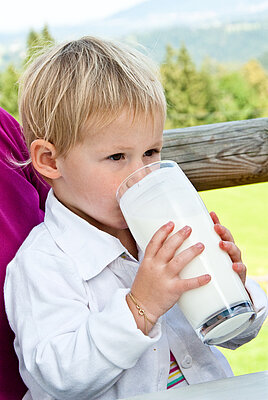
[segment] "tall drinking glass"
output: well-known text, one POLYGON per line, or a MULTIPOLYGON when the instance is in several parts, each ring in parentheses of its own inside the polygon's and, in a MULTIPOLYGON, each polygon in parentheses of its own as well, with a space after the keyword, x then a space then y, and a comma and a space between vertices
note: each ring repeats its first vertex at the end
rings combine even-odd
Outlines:
POLYGON ((178 302, 180 308, 201 340, 207 344, 219 344, 236 336, 249 326, 254 319, 256 315, 249 297, 238 275, 233 271, 230 256, 219 247, 220 238, 214 230, 213 222, 205 206, 194 187, 176 163, 168 160, 150 164, 136 171, 123 181, 117 191, 117 198, 122 212, 130 230, 139 246, 144 251, 154 233, 163 225, 171 220, 175 223, 174 233, 186 225, 191 226, 192 232, 179 249, 178 253, 196 243, 201 241, 205 246, 204 251, 188 264, 179 275, 183 279, 190 278, 206 274, 211 274, 211 280, 207 285, 188 291, 181 296, 178 302))

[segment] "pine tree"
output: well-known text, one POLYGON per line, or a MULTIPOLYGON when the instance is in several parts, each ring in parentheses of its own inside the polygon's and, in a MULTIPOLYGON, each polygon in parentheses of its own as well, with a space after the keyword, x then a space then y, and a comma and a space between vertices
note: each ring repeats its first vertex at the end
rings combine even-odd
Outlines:
POLYGON ((204 108, 203 111, 202 124, 207 124, 220 122, 218 121, 219 115, 219 91, 217 79, 216 75, 217 71, 217 66, 211 60, 207 58, 203 63, 200 70, 199 75, 201 83, 201 90, 203 97, 202 104, 204 108))
POLYGON ((26 55, 24 62, 25 65, 32 61, 45 49, 50 46, 54 44, 55 42, 53 38, 50 33, 47 25, 45 25, 39 34, 36 31, 32 30, 29 33, 27 38, 26 55))
POLYGON ((44 25, 44 26, 41 32, 41 39, 43 46, 50 46, 54 44, 55 42, 54 38, 52 36, 49 31, 48 26, 49 25, 44 25))
POLYGON ((185 46, 183 44, 180 49, 176 50, 169 46, 166 49, 166 55, 164 63, 161 66, 161 73, 168 106, 166 128, 175 128, 198 125, 211 122, 210 113, 216 111, 216 91, 210 75, 204 67, 199 73, 196 68, 185 46))
POLYGON ((35 52, 38 45, 38 40, 39 36, 38 33, 33 30, 31 30, 28 35, 26 45, 26 56, 24 62, 24 64, 27 64, 33 57, 35 52))
POLYGON ((0 76, 0 106, 9 112, 14 118, 18 119, 18 85, 19 73, 11 63, 6 69, 0 76))
POLYGON ((0 106, 7 110, 11 114, 17 119, 19 118, 18 111, 18 80, 23 68, 36 57, 41 50, 50 46, 54 43, 54 39, 50 34, 47 26, 45 26, 39 34, 33 30, 30 31, 27 38, 26 48, 27 48, 25 60, 23 61, 20 69, 16 70, 14 65, 10 64, 0 75, 0 106))

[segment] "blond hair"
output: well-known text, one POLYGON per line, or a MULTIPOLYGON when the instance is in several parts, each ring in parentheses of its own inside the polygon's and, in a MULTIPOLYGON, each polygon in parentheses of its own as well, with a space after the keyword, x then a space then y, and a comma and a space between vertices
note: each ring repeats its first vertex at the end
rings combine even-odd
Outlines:
POLYGON ((165 118, 166 108, 165 98, 155 65, 143 54, 131 48, 106 40, 90 37, 84 37, 80 39, 52 47, 34 61, 28 68, 22 77, 19 102, 20 114, 24 133, 28 147, 36 138, 42 138, 54 144, 58 155, 65 155, 76 144, 83 140, 83 128, 92 126, 103 127, 109 124, 124 110, 133 112, 134 118, 141 113, 152 115, 156 112, 165 118))

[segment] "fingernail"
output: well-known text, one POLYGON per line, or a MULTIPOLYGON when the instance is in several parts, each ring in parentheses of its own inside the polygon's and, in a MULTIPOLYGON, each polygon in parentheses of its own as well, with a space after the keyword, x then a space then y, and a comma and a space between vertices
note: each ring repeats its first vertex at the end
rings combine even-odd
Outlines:
POLYGON ((203 249, 204 248, 204 244, 200 242, 196 244, 196 247, 200 249, 203 249))
POLYGON ((191 227, 190 226, 186 226, 182 228, 182 231, 186 233, 190 232, 191 231, 191 227))
POLYGON ((175 224, 171 221, 170 221, 166 224, 166 228, 167 226, 168 228, 173 226, 175 224))

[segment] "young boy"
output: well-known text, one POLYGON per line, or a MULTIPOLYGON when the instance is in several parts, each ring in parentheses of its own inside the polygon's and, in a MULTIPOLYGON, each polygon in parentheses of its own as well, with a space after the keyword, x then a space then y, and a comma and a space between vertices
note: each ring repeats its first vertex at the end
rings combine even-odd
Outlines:
MULTIPOLYGON (((144 255, 138 249, 119 208, 115 195, 119 184, 132 172, 144 165, 160 159, 166 105, 162 87, 146 57, 108 41, 87 37, 51 49, 32 64, 25 73, 20 102, 20 108, 25 137, 31 152, 33 165, 52 187, 47 199, 45 221, 32 231, 8 267, 5 285, 6 311, 12 328, 16 335, 15 348, 19 360, 21 376, 29 389, 24 399, 116 399, 166 389, 172 372, 170 361, 174 363, 177 376, 176 382, 184 385, 232 376, 231 369, 222 354, 216 349, 202 344, 176 304, 182 293, 208 283, 211 277, 206 275, 186 280, 179 279, 179 272, 195 257, 203 251, 204 246, 200 242, 175 256, 176 251, 192 232, 187 226, 169 237, 175 225, 171 222, 159 229, 150 242, 144 255)), ((264 319, 267 298, 256 284, 249 282, 247 288, 257 310, 264 310, 247 331, 224 345, 234 349, 255 337, 264 319)), ((214 214, 215 228, 223 240, 221 245, 231 257, 236 271, 245 283, 246 268, 228 230, 221 226, 214 214)))

